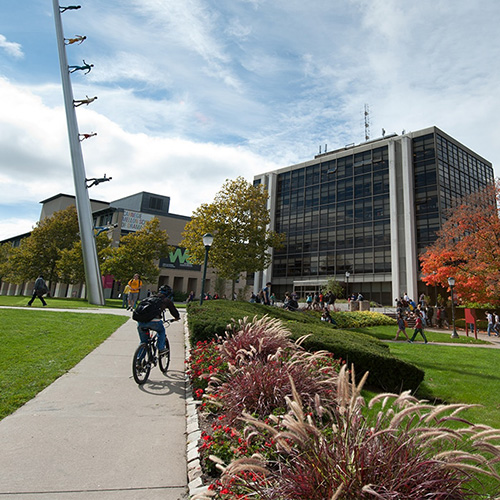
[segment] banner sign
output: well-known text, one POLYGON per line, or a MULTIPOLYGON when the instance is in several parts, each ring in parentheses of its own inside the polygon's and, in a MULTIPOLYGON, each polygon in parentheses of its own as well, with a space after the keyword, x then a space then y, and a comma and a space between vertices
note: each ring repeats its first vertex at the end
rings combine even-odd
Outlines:
POLYGON ((132 211, 128 210, 124 210, 121 229, 129 231, 137 231, 143 228, 146 222, 152 220, 154 217, 154 215, 146 214, 139 212, 132 211))
POLYGON ((198 271, 202 270, 200 265, 194 265, 189 262, 189 256, 185 248, 178 247, 174 247, 174 250, 170 252, 168 256, 160 259, 160 263, 159 264, 160 268, 167 268, 189 270, 198 271))
POLYGON ((113 288, 114 278, 112 275, 104 275, 106 276, 102 276, 102 280, 103 286, 104 289, 113 288))

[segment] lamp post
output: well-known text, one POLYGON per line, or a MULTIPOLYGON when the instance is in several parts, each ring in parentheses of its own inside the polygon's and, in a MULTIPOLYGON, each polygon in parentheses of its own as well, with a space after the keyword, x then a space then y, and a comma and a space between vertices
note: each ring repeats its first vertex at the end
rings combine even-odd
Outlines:
POLYGON ((203 243, 205 247, 205 252, 204 267, 201 288, 200 301, 200 305, 203 304, 205 284, 207 268, 209 250, 213 242, 213 237, 209 232, 203 236, 203 243))
POLYGON ((345 273, 346 283, 346 299, 348 299, 349 295, 349 289, 348 291, 349 281, 350 274, 347 270, 345 273))
POLYGON ((455 314, 454 293, 454 287, 456 282, 455 278, 451 277, 448 278, 448 283, 451 291, 452 313, 452 319, 453 329, 452 333, 451 338, 459 338, 458 334, 456 330, 455 321, 455 314))

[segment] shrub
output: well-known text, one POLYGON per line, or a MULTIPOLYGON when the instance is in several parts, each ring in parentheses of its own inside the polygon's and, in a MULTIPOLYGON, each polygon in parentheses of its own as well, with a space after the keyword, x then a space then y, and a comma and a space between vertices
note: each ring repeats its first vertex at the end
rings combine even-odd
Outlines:
POLYGON ((278 358, 265 361, 258 359, 243 365, 234 371, 230 370, 226 375, 223 383, 213 388, 218 404, 222 405, 224 412, 231 423, 245 412, 264 418, 275 410, 286 409, 286 398, 291 396, 293 386, 303 402, 308 407, 312 406, 316 395, 320 395, 327 403, 333 403, 336 374, 340 366, 340 362, 329 359, 323 354, 314 354, 302 352, 297 352, 288 359, 278 358), (323 368, 318 368, 319 363, 323 368))
POLYGON ((227 362, 235 365, 252 360, 257 360, 266 361, 268 357, 276 354, 280 351, 294 349, 294 345, 290 339, 290 332, 284 328, 281 321, 264 316, 260 319, 255 316, 252 322, 246 317, 230 325, 226 331, 225 338, 221 346, 222 355, 227 362))
POLYGON ((271 459, 259 454, 234 460, 225 470, 222 476, 219 491, 224 491, 233 498, 256 497, 262 500, 321 500, 325 499, 352 500, 376 498, 418 500, 423 498, 455 500, 469 498, 478 494, 477 485, 472 479, 483 475, 492 477, 497 493, 500 486, 498 467, 500 459, 500 431, 482 426, 474 426, 456 415, 468 405, 442 405, 435 407, 412 397, 408 393, 379 395, 370 402, 371 413, 367 416, 362 413, 366 403, 360 392, 362 385, 350 384, 344 367, 337 378, 336 404, 327 408, 318 403, 314 415, 305 411, 296 392, 288 402, 288 412, 284 417, 270 417, 267 423, 249 415, 245 416, 248 426, 247 432, 264 432, 271 438, 274 454, 271 459))
MULTIPOLYGON (((356 366, 356 371, 362 376, 366 371, 370 372, 369 384, 387 391, 396 392, 409 389, 416 390, 424 378, 424 372, 410 363, 397 359, 390 354, 388 345, 368 335, 333 327, 320 321, 320 313, 315 311, 291 312, 275 307, 236 301, 206 301, 202 306, 192 303, 188 305, 188 322, 192 344, 223 336, 231 320, 237 320, 246 317, 261 317, 266 315, 270 318, 278 318, 292 334, 290 339, 295 340, 303 336, 311 334, 302 345, 308 352, 326 350, 356 366)), ((333 313, 339 327, 346 328, 373 326, 377 324, 394 324, 395 320, 382 314, 369 311, 365 312, 333 313)))
POLYGON ((381 313, 369 311, 361 312, 357 311, 351 312, 335 312, 331 314, 336 323, 338 328, 360 328, 374 326, 393 325, 397 325, 397 321, 395 319, 381 313))
POLYGON ((348 367, 354 364, 359 381, 368 371, 369 375, 368 385, 381 388, 386 391, 399 393, 403 390, 416 390, 422 382, 425 375, 424 371, 412 364, 394 357, 390 353, 388 345, 372 337, 360 333, 331 329, 326 326, 319 326, 312 330, 307 325, 297 324, 289 324, 292 334, 292 339, 297 339, 309 334, 302 344, 307 351, 316 351, 325 350, 346 361, 348 367))
MULTIPOLYGON (((285 323, 302 323, 314 325, 319 325, 321 313, 315 311, 291 312, 280 308, 247 302, 237 301, 214 300, 204 302, 201 307, 198 303, 192 302, 187 306, 189 331, 192 344, 197 342, 211 339, 217 336, 223 336, 228 324, 233 320, 238 320, 246 317, 261 317, 265 315, 279 319, 285 323)), ((395 320, 380 313, 367 311, 365 312, 337 312, 332 314, 339 328, 353 328, 384 325, 396 325, 395 320)))

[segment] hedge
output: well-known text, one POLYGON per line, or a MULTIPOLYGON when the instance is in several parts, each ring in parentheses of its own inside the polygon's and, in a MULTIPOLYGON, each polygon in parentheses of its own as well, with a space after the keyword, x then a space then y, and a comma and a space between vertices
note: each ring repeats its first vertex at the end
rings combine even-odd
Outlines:
POLYGON ((202 306, 192 303, 187 308, 191 342, 194 344, 199 341, 210 340, 218 335, 222 337, 230 323, 246 316, 250 317, 267 315, 280 319, 291 332, 293 341, 308 334, 302 345, 305 349, 311 351, 325 350, 346 361, 349 366, 353 365, 358 379, 367 371, 369 372, 368 385, 392 392, 399 392, 403 390, 416 390, 424 377, 424 372, 412 364, 398 359, 391 354, 388 345, 371 336, 345 329, 391 324, 395 324, 395 320, 379 313, 367 312, 357 312, 333 313, 332 315, 340 328, 335 328, 320 321, 318 312, 290 312, 279 308, 237 301, 214 300, 204 302, 202 306))

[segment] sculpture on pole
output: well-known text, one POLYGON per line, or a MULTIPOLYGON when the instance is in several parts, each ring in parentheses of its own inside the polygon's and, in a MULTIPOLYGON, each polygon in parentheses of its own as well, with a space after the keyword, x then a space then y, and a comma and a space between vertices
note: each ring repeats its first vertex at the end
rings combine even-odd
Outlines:
POLYGON ((81 142, 86 139, 96 136, 98 134, 95 132, 91 132, 93 133, 87 133, 79 134, 79 138, 80 142, 81 142))
MULTIPOLYGON (((86 184, 86 178, 81 145, 76 117, 75 107, 86 102, 74 101, 70 78, 71 68, 76 71, 80 69, 89 71, 93 67, 84 61, 84 67, 69 67, 66 55, 66 47, 62 24, 61 14, 67 10, 77 10, 80 6, 59 7, 59 0, 53 0, 53 7, 58 51, 67 124, 75 189, 75 197, 79 226, 85 272, 85 278, 86 290, 89 303, 99 305, 105 304, 102 280, 100 272, 94 234, 92 213, 88 191, 86 184)), ((89 97, 87 102, 91 102, 89 97)))
POLYGON ((66 45, 68 45, 76 43, 79 45, 85 41, 87 37, 86 36, 76 35, 72 38, 65 38, 64 41, 66 45))
POLYGON ((97 99, 97 96, 90 98, 87 95, 86 98, 87 99, 73 100, 73 103, 74 107, 78 107, 84 104, 88 105, 97 99))
POLYGON ((68 68, 70 71, 70 73, 73 73, 79 70, 85 71, 85 74, 88 74, 94 66, 93 64, 88 64, 84 59, 83 61, 83 65, 79 66, 78 65, 68 66, 68 68))
POLYGON ((77 6, 68 6, 64 7, 60 6, 59 8, 59 12, 62 13, 68 10, 77 10, 81 8, 81 6, 79 5, 77 6))

